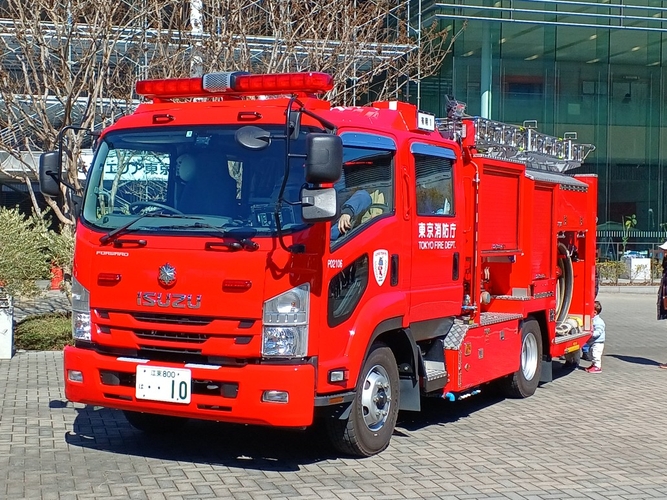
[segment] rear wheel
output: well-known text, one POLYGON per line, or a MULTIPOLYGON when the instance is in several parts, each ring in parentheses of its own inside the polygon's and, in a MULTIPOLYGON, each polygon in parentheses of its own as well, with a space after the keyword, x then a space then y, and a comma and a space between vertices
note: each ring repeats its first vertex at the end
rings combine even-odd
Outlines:
POLYGON ((341 419, 334 416, 326 419, 327 432, 332 445, 341 452, 359 456, 371 456, 380 452, 387 448, 396 424, 399 405, 399 374, 395 358, 390 348, 382 343, 377 343, 372 346, 358 379, 355 396, 347 419, 341 419))
POLYGON ((188 419, 179 417, 129 411, 124 410, 123 413, 130 424, 135 428, 146 433, 157 434, 161 434, 177 430, 184 426, 188 419))
POLYGON ((534 318, 523 322, 521 329, 522 341, 520 357, 520 365, 519 370, 512 375, 501 381, 501 387, 505 395, 516 398, 525 398, 531 396, 536 390, 539 383, 541 372, 542 350, 542 340, 541 331, 538 323, 534 318))

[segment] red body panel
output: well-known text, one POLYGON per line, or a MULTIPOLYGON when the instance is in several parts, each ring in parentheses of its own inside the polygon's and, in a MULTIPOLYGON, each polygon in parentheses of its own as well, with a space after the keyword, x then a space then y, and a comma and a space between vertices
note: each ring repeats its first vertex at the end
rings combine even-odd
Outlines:
POLYGON ((498 323, 485 327, 471 329, 458 350, 446 350, 447 366, 453 368, 448 383, 444 388, 444 392, 461 392, 514 372, 519 368, 519 358, 507 354, 520 352, 521 346, 521 336, 516 321, 498 323))

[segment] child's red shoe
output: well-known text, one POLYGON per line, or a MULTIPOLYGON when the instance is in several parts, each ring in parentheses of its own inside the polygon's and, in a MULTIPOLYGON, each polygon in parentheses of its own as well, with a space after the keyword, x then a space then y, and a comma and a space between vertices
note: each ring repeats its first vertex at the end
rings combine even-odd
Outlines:
POLYGON ((601 368, 594 365, 592 365, 584 370, 587 372, 590 373, 599 373, 602 371, 601 368))

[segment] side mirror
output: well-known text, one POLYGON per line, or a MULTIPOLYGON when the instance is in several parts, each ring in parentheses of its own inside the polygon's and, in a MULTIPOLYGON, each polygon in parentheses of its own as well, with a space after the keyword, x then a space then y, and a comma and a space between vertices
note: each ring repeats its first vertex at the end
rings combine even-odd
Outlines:
POLYGON ((305 166, 306 171, 305 173, 306 181, 313 184, 333 183, 339 179, 342 173, 343 153, 343 147, 342 140, 339 136, 322 133, 310 133, 306 137, 307 156, 305 166))
POLYGON ((45 196, 57 197, 60 193, 60 153, 56 151, 52 151, 40 154, 39 167, 39 180, 40 190, 45 196))
POLYGON ((311 189, 303 188, 301 194, 302 219, 306 222, 323 222, 333 220, 337 214, 337 197, 335 188, 329 188, 311 189))

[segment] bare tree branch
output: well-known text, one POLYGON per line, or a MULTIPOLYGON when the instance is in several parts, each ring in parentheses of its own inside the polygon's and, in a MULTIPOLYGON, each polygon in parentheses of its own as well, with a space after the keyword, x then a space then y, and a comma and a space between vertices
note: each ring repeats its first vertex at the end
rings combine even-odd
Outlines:
MULTIPOLYGON (((190 27, 190 3, 177 0, 154 0, 110 2, 92 2, 88 0, 32 0, 28 10, 23 0, 4 0, 0 34, 0 150, 14 158, 12 169, 0 163, 0 170, 27 185, 36 212, 39 208, 29 178, 35 176, 34 161, 26 161, 25 151, 56 149, 60 129, 71 124, 95 130, 107 125, 135 106, 134 83, 139 79, 189 76, 194 55, 200 54, 205 72, 238 70, 265 73, 301 71, 322 71, 334 75, 335 87, 326 97, 336 104, 355 105, 377 100, 402 98, 407 83, 433 74, 441 65, 454 39, 447 28, 417 26, 408 14, 409 0, 210 0, 203 3, 201 32, 190 27)), ((83 134, 65 133, 63 178, 80 190, 82 148, 88 145, 83 134)), ((61 200, 46 200, 61 224, 74 224, 73 208, 64 188, 61 200)))

